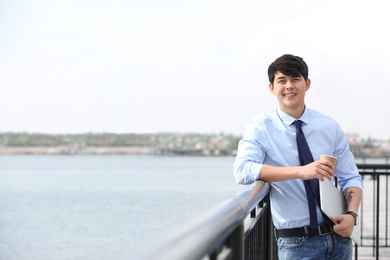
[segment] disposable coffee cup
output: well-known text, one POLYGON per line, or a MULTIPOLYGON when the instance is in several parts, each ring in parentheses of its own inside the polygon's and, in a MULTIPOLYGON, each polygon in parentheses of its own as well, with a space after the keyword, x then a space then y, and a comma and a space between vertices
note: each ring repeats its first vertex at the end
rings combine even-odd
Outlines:
POLYGON ((320 155, 320 160, 324 159, 329 161, 334 165, 336 165, 337 159, 337 158, 332 156, 326 155, 320 155))

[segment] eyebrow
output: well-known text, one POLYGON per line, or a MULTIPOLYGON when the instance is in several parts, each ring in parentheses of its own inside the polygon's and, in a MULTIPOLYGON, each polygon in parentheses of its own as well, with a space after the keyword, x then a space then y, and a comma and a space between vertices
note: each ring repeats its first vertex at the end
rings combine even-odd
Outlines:
POLYGON ((282 79, 286 79, 287 77, 291 77, 293 79, 297 78, 301 78, 301 75, 297 76, 280 76, 274 79, 277 80, 282 79))

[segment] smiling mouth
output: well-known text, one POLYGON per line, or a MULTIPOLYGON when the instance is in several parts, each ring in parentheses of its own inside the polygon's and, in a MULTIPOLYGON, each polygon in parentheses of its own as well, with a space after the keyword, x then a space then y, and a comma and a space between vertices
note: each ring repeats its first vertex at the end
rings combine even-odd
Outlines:
POLYGON ((287 97, 296 96, 296 94, 294 93, 287 93, 283 95, 287 97))

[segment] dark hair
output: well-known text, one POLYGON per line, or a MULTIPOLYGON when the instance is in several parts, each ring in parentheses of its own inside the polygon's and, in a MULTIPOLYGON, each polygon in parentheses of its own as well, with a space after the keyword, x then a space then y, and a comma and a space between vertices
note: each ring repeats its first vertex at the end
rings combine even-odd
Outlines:
POLYGON ((304 60, 300 57, 289 54, 286 54, 278 58, 272 63, 270 65, 268 68, 268 75, 269 81, 272 85, 274 83, 275 75, 278 71, 288 76, 296 77, 297 76, 303 76, 306 81, 308 78, 308 67, 304 60))

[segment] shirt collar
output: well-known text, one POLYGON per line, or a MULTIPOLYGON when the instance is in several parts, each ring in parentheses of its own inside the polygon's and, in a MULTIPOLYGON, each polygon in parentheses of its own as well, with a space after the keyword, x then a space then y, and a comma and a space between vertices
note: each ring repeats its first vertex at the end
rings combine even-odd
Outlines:
POLYGON ((300 118, 297 119, 285 113, 278 107, 277 109, 277 113, 280 119, 288 125, 294 124, 293 123, 297 120, 301 120, 302 122, 307 124, 309 120, 309 114, 308 110, 305 105, 305 109, 303 113, 300 118))

